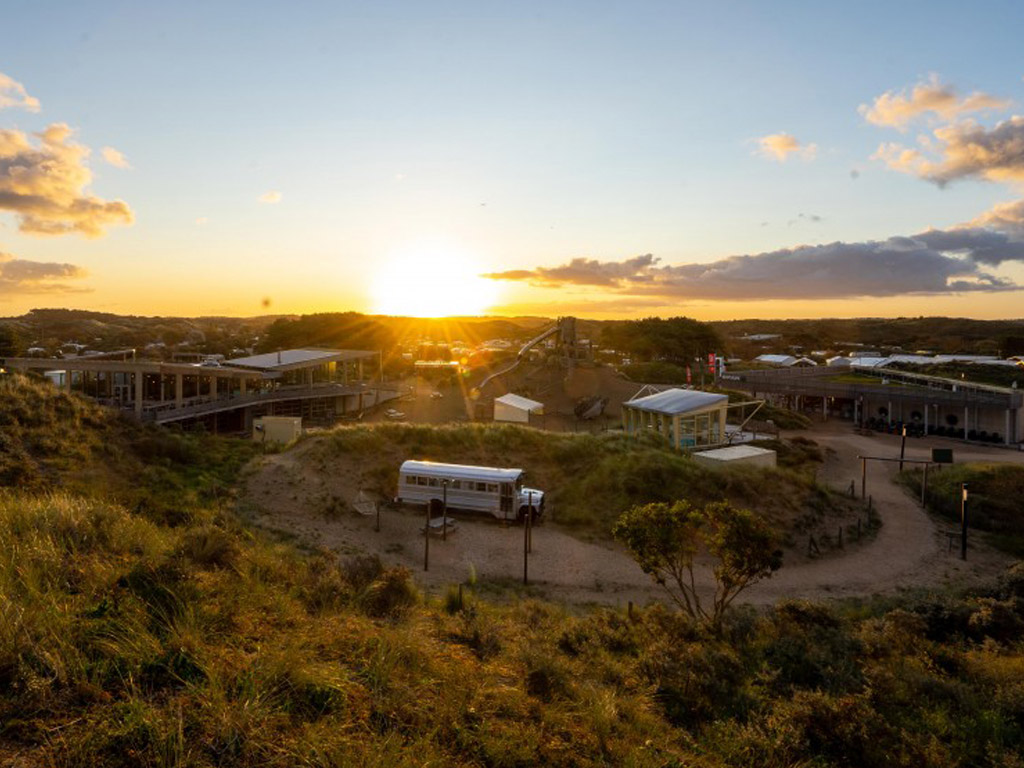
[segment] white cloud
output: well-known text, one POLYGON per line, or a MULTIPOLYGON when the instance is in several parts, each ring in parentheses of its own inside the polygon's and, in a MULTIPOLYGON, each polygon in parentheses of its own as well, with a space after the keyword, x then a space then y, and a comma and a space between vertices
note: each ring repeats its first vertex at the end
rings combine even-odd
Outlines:
POLYGON ((261 195, 258 199, 260 203, 267 204, 278 204, 283 198, 282 192, 272 190, 261 195))
POLYGON ((817 144, 804 144, 794 136, 784 133, 778 133, 764 136, 756 139, 759 146, 758 153, 764 156, 783 162, 791 155, 797 155, 806 160, 810 160, 814 158, 817 152, 817 144))
POLYGON ((120 169, 130 169, 131 166, 124 154, 117 150, 111 147, 103 147, 101 151, 102 158, 109 164, 120 169))
POLYGON ((986 110, 1006 109, 1011 102, 977 90, 961 99, 951 85, 941 83, 937 75, 933 74, 927 80, 914 85, 909 92, 905 89, 899 91, 891 90, 877 97, 871 105, 861 105, 858 110, 868 121, 876 125, 905 129, 909 123, 918 117, 931 114, 948 121, 965 114, 986 110))
POLYGON ((23 85, 4 73, 0 72, 0 109, 9 108, 20 108, 30 112, 39 112, 41 107, 39 100, 29 95, 23 85))

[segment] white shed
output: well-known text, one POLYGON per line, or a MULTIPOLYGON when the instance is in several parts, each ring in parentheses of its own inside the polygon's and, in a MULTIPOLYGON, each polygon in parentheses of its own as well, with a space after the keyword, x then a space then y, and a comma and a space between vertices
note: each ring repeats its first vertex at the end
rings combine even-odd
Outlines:
POLYGON ((693 453, 694 460, 703 465, 710 467, 717 467, 741 465, 764 467, 775 467, 777 458, 774 450, 767 449, 746 445, 737 445, 693 453))
POLYGON ((278 416, 264 416, 253 419, 253 440, 262 443, 271 443, 288 444, 302 436, 302 417, 278 416))
POLYGON ((494 421, 529 423, 530 414, 543 415, 543 403, 521 396, 509 393, 494 399, 494 421))

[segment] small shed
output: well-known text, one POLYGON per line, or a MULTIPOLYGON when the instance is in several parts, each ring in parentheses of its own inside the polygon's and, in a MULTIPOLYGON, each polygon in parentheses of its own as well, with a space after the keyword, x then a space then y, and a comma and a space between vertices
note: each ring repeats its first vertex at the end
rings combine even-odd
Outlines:
POLYGON ((253 440, 257 442, 268 443, 288 444, 302 436, 302 418, 286 416, 264 416, 253 419, 253 440))
POLYGON ((777 463, 776 451, 748 445, 735 445, 699 452, 693 454, 694 460, 703 465, 714 468, 728 466, 744 465, 762 467, 775 467, 777 463))
POLYGON ((634 399, 622 404, 623 427, 627 434, 639 434, 649 431, 654 431, 664 436, 676 450, 690 450, 701 447, 723 445, 726 440, 726 414, 728 406, 727 395, 677 388, 672 388, 661 392, 634 399))
POLYGON ((522 423, 529 423, 531 414, 543 415, 543 403, 513 393, 509 393, 494 399, 494 421, 522 423))

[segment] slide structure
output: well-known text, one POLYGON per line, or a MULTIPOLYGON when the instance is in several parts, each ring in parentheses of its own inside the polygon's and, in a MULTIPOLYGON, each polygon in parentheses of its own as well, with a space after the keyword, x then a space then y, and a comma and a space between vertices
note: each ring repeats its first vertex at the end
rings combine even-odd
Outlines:
POLYGON ((478 392, 482 392, 487 385, 494 379, 507 374, 516 369, 531 349, 538 345, 546 339, 559 332, 561 327, 561 323, 557 323, 528 342, 520 349, 514 361, 508 366, 499 371, 492 373, 482 380, 477 389, 478 392))

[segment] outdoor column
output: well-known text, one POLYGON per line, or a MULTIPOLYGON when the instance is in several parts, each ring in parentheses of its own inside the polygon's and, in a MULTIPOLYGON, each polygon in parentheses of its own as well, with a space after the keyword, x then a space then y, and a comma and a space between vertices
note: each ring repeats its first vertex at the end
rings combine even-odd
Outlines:
POLYGON ((144 374, 140 371, 135 373, 135 378, 134 395, 135 399, 134 408, 136 414, 141 415, 143 408, 144 384, 144 374))
POLYGON ((175 373, 175 408, 181 408, 183 404, 183 383, 184 375, 181 373, 175 373))
POLYGON ((240 395, 244 397, 247 393, 247 379, 243 376, 240 381, 240 395))

